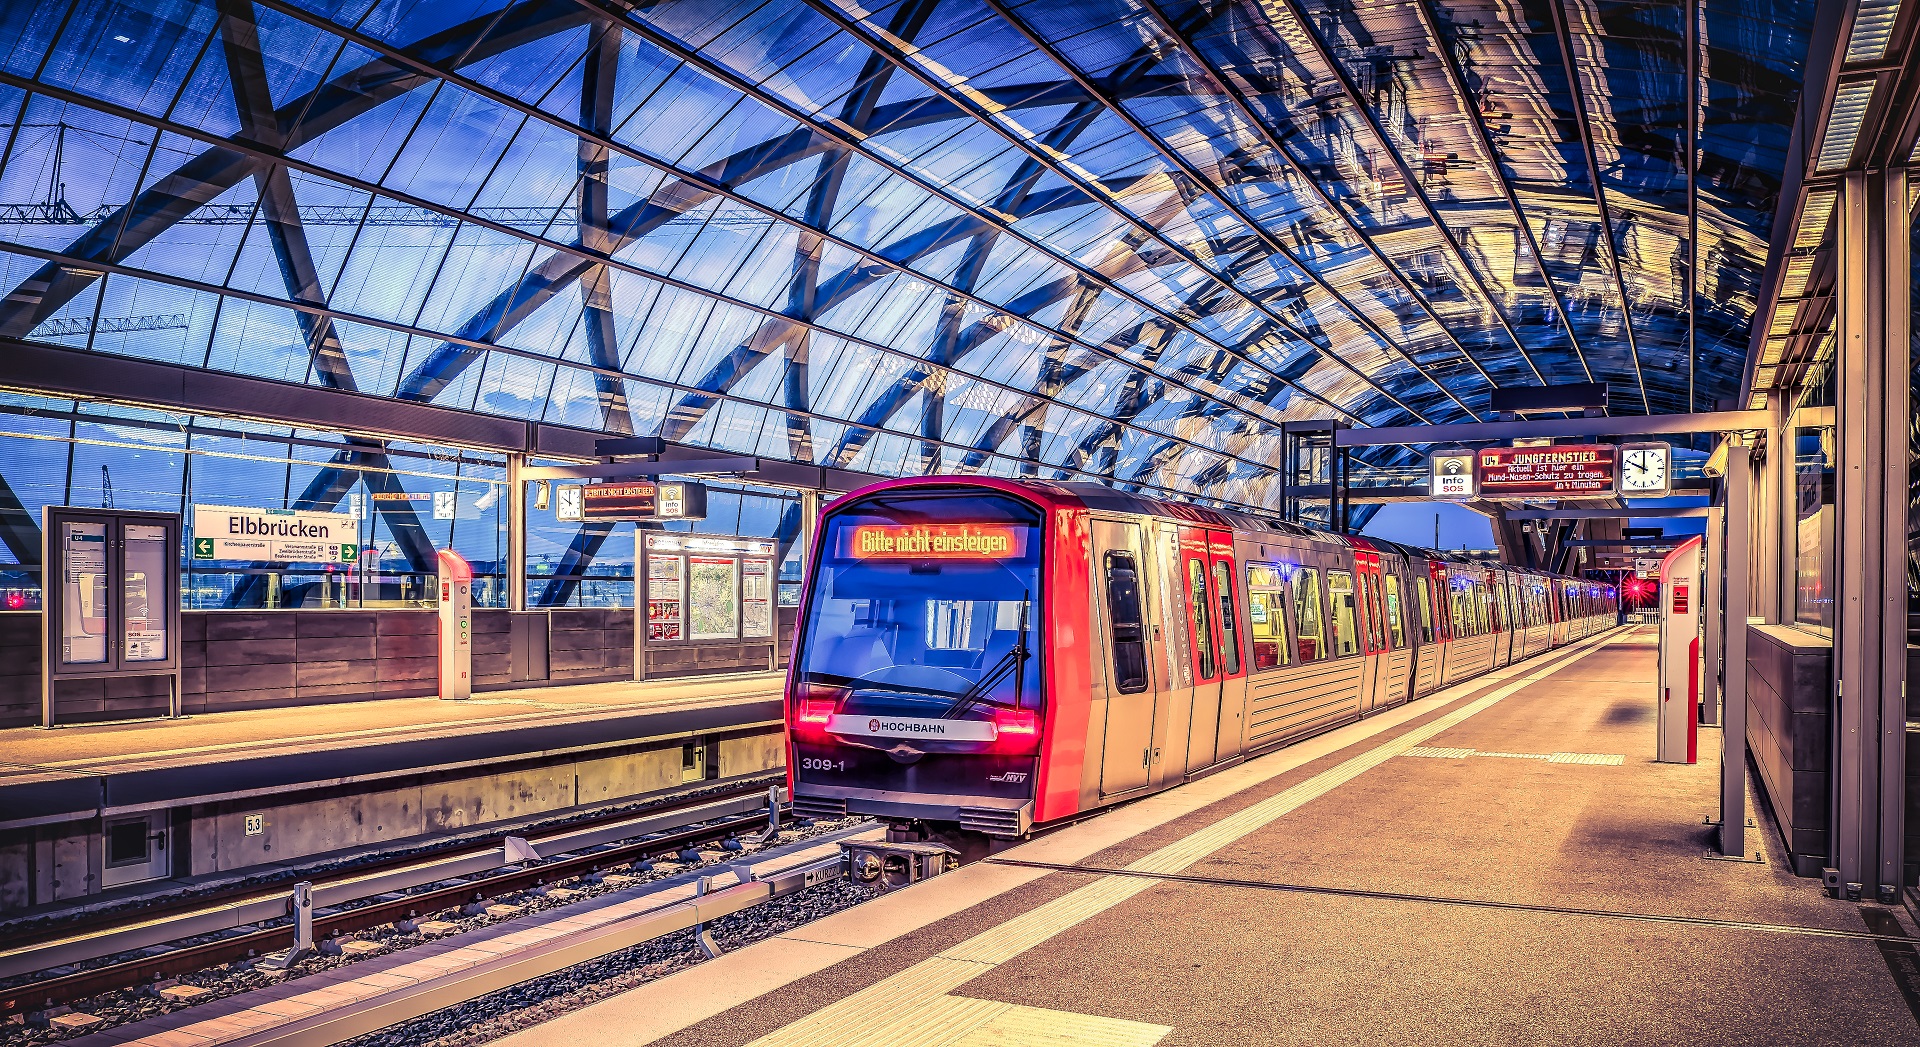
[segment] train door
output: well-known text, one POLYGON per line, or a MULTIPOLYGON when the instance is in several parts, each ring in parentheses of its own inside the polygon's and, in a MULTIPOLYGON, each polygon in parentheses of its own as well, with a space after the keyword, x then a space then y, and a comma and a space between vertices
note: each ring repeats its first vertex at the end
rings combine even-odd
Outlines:
POLYGON ((1155 680, 1166 681, 1168 668, 1153 656, 1161 645, 1151 642, 1160 631, 1151 614, 1154 604, 1166 604, 1165 590, 1154 591, 1138 524, 1097 518, 1091 521, 1096 575, 1096 605, 1104 631, 1094 650, 1106 648, 1105 713, 1099 792, 1103 799, 1148 785, 1157 706, 1155 680))
POLYGON ((1223 666, 1218 616, 1220 604, 1215 594, 1208 534, 1204 528, 1181 527, 1179 537, 1179 570, 1186 596, 1186 611, 1193 679, 1189 708, 1185 767, 1189 773, 1214 764, 1220 731, 1223 666))
POLYGON ((1438 560, 1429 562, 1430 600, 1434 624, 1435 648, 1433 675, 1435 691, 1450 683, 1449 677, 1453 630, 1449 591, 1450 582, 1445 565, 1438 560))
POLYGON ((1377 553, 1356 551, 1356 583, 1358 587, 1358 616, 1361 620, 1359 629, 1363 659, 1360 693, 1363 714, 1386 702, 1389 690, 1389 662, 1382 605, 1382 579, 1381 560, 1377 553))
POLYGON ((1160 645, 1167 673, 1156 697, 1156 717, 1149 783, 1161 786, 1184 775, 1183 754, 1186 748, 1197 667, 1193 653, 1180 528, 1172 524, 1159 524, 1152 554, 1157 570, 1158 617, 1163 635, 1160 645))
POLYGON ((1231 531, 1209 531, 1209 556, 1220 666, 1220 714, 1214 762, 1231 758, 1243 752, 1248 692, 1247 667, 1249 646, 1247 632, 1247 610, 1241 597, 1245 590, 1234 556, 1233 535, 1231 531))

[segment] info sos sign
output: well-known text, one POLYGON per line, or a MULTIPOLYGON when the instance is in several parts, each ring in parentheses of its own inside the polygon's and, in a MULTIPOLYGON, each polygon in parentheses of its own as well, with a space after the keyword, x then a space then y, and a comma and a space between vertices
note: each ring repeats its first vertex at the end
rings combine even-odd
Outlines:
POLYGON ((1615 496, 1619 449, 1617 445, 1554 445, 1482 448, 1478 453, 1477 468, 1479 492, 1483 498, 1496 499, 1506 497, 1602 498, 1615 496))

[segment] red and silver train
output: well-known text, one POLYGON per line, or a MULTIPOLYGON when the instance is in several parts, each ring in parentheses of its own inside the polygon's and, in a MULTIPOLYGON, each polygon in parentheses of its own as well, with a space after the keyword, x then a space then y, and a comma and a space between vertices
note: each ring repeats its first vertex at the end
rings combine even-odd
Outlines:
POLYGON ((1597 632, 1616 623, 1615 590, 1604 585, 1319 531, 1275 520, 1134 496, 1091 483, 931 477, 888 481, 853 492, 825 508, 808 572, 787 686, 790 791, 797 812, 814 816, 868 815, 893 824, 897 838, 977 845, 1175 785, 1597 632))

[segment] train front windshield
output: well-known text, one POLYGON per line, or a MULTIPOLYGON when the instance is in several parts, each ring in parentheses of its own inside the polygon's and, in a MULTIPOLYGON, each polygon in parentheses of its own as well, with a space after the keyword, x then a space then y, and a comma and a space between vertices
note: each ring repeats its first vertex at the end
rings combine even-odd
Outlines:
POLYGON ((1041 512, 1013 498, 995 494, 881 493, 834 514, 823 527, 821 563, 810 593, 798 681, 809 695, 832 696, 840 713, 991 720, 998 710, 1039 707, 1041 512))

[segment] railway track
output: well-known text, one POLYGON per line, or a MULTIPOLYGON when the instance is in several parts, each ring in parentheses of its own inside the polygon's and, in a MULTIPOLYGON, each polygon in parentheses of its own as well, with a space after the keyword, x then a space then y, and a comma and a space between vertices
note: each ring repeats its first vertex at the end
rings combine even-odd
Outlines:
MULTIPOLYGON (((422 857, 418 854, 367 863, 311 883, 313 942, 720 841, 768 826, 771 794, 761 783, 745 783, 732 790, 572 824, 526 838, 510 837, 422 857)), ((0 949, 0 977, 27 979, 0 990, 0 1017, 34 1011, 293 947, 297 932, 291 891, 253 889, 121 913, 119 921, 96 917, 79 929, 0 949)))

